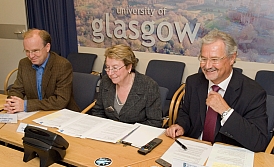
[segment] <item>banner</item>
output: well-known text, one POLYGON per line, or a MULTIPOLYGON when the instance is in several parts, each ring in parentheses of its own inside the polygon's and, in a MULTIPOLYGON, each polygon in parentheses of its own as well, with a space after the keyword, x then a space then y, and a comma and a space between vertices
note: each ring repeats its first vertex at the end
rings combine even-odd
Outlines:
POLYGON ((238 45, 238 59, 245 61, 269 63, 274 63, 274 6, 271 0, 174 0, 74 0, 75 8, 78 45, 88 47, 106 48, 118 44, 125 44, 130 46, 134 51, 158 53, 169 54, 181 56, 198 56, 200 49, 200 39, 211 30, 215 28, 228 33, 233 36, 238 45))

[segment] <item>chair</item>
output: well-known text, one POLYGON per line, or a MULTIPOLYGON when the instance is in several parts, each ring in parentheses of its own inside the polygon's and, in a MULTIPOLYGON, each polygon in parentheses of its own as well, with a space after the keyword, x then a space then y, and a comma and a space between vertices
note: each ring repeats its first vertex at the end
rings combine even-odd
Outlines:
POLYGON ((75 100, 77 104, 80 108, 82 110, 87 109, 85 110, 89 110, 87 107, 94 102, 95 95, 96 91, 97 83, 101 77, 90 74, 83 73, 73 72, 73 92, 75 100))
POLYGON ((175 123, 177 116, 179 108, 182 103, 182 100, 184 96, 185 92, 185 84, 182 84, 179 89, 175 92, 171 101, 169 111, 169 117, 170 119, 168 121, 168 126, 170 126, 175 123))
POLYGON ((269 142, 273 136, 274 126, 274 96, 271 95, 267 95, 266 106, 267 110, 266 112, 268 116, 268 126, 269 138, 269 142))
POLYGON ((257 72, 255 77, 255 81, 257 81, 262 87, 266 92, 269 96, 270 95, 274 96, 274 71, 260 70, 258 71, 257 72))
POLYGON ((274 154, 274 150, 273 152, 274 146, 274 138, 273 136, 265 151, 265 153, 274 154))
POLYGON ((166 98, 169 91, 167 88, 163 87, 159 87, 161 98, 162 109, 164 109, 166 98))
POLYGON ((4 84, 4 94, 7 95, 8 95, 8 91, 9 91, 13 84, 9 84, 9 81, 12 75, 16 73, 18 70, 18 68, 15 69, 8 73, 8 75, 6 77, 4 84))
POLYGON ((71 63, 73 68, 73 72, 90 73, 92 73, 93 66, 95 61, 97 57, 97 55, 96 54, 84 53, 70 53, 67 58, 70 62, 71 63))
POLYGON ((181 62, 172 61, 158 60, 152 60, 148 62, 147 68, 145 74, 147 75, 157 82, 160 87, 164 87, 168 89, 169 91, 166 98, 165 107, 163 111, 163 116, 167 116, 168 114, 169 109, 170 105, 169 105, 172 99, 174 94, 177 90, 180 87, 184 71, 185 65, 185 63, 181 62))
MULTIPOLYGON (((241 73, 243 72, 243 69, 235 67, 233 67, 233 69, 241 73)), ((202 73, 202 71, 201 67, 199 67, 198 72, 198 73, 202 73)))

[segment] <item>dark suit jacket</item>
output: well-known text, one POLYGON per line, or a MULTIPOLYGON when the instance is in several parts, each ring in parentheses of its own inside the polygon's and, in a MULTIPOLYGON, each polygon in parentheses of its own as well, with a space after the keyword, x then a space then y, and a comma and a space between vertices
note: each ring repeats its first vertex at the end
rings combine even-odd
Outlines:
POLYGON ((76 111, 80 110, 73 98, 72 89, 72 67, 68 60, 60 56, 53 52, 50 52, 50 56, 46 65, 43 76, 42 81, 42 100, 38 100, 38 96, 36 82, 36 70, 32 68, 32 63, 27 57, 20 60, 18 68, 17 78, 14 83, 14 84, 9 92, 9 96, 15 96, 19 97, 23 99, 26 97, 27 101, 27 111, 48 110, 57 110, 61 109, 66 108, 76 111))
MULTIPOLYGON (((235 109, 222 128, 220 122, 221 118, 219 114, 218 115, 215 136, 215 142, 219 141, 225 143, 244 147, 253 151, 264 151, 267 145, 267 125, 268 121, 266 113, 266 92, 253 80, 234 70, 231 80, 224 95, 224 99, 230 107, 235 109)), ((194 138, 198 138, 203 130, 207 107, 205 102, 208 94, 208 80, 205 78, 203 73, 199 73, 188 77, 186 83, 186 91, 182 109, 179 111, 176 123, 183 127, 185 131, 185 135, 194 138)))
POLYGON ((92 115, 111 119, 127 123, 136 123, 136 122, 153 126, 157 127, 161 127, 162 123, 162 114, 161 101, 160 96, 159 87, 156 82, 149 77, 142 74, 136 72, 134 82, 131 89, 126 101, 119 114, 115 111, 114 106, 114 102, 116 90, 116 87, 106 74, 104 76, 100 84, 99 93, 95 106, 87 113, 92 115))

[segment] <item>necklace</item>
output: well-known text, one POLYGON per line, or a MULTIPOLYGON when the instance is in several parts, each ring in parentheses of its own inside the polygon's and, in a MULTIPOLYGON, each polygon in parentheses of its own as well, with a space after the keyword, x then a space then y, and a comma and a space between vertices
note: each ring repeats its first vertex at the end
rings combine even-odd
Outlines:
MULTIPOLYGON (((117 104, 120 106, 124 105, 124 103, 120 103, 120 100, 118 99, 117 86, 116 84, 116 95, 115 93, 117 104)), ((131 79, 131 83, 130 88, 130 90, 133 84, 134 79, 134 75, 130 75, 131 79)))
POLYGON ((116 98, 117 104, 120 106, 125 104, 121 103, 120 103, 118 98, 117 91, 116 94, 116 98))

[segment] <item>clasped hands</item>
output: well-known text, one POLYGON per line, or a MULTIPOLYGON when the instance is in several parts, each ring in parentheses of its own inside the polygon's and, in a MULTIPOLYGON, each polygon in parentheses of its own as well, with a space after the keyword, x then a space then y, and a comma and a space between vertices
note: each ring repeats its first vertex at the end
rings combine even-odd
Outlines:
POLYGON ((17 112, 21 112, 24 111, 24 100, 20 98, 15 96, 12 96, 8 99, 6 99, 6 103, 4 105, 4 110, 8 111, 6 112, 12 114, 17 112))
MULTIPOLYGON (((209 106, 215 111, 220 114, 222 114, 222 113, 230 108, 226 102, 220 94, 216 92, 212 91, 210 91, 206 100, 206 105, 209 106)), ((167 128, 165 132, 166 136, 168 136, 172 138, 176 138, 175 137, 184 135, 184 128, 177 124, 173 124, 175 125, 172 125, 168 128, 167 128)))

